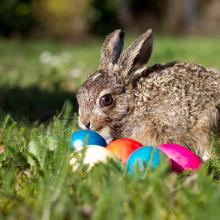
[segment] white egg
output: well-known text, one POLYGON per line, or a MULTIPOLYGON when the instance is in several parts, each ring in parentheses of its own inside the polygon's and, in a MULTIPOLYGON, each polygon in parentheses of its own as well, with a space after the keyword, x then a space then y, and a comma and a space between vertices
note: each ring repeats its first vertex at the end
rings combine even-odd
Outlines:
MULTIPOLYGON (((83 163, 87 165, 88 165, 89 171, 95 164, 100 163, 105 163, 109 160, 107 159, 113 159, 115 160, 116 158, 111 152, 104 147, 96 145, 88 145, 90 146, 86 147, 85 154, 84 153, 83 163)), ((70 161, 70 165, 71 165, 73 171, 75 171, 79 166, 79 165, 78 161, 76 157, 74 157, 74 153, 71 157, 70 161)))

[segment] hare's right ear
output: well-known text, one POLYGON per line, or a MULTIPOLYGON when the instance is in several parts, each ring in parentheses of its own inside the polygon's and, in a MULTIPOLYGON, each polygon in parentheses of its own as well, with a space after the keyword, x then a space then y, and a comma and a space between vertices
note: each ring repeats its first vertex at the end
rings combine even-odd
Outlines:
POLYGON ((123 48, 124 37, 124 33, 122 30, 118 29, 108 35, 105 40, 102 46, 101 53, 101 58, 100 62, 99 69, 107 69, 111 67, 112 65, 116 64, 123 48))
POLYGON ((121 68, 120 75, 127 81, 129 81, 133 79, 138 78, 138 76, 146 66, 150 58, 152 52, 153 44, 153 38, 152 31, 150 28, 148 31, 143 34, 132 43, 121 55, 118 61, 118 64, 121 68))

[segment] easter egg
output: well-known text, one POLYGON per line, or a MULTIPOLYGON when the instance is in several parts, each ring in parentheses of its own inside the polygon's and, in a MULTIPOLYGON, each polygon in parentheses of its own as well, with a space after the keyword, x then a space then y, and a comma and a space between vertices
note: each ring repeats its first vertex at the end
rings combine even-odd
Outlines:
POLYGON ((107 149, 110 151, 124 163, 128 160, 127 159, 132 152, 141 146, 142 146, 142 144, 134 140, 126 138, 122 138, 122 139, 115 140, 111 142, 107 145, 107 149))
POLYGON ((199 156, 198 156, 186 147, 176 144, 162 144, 157 147, 170 159, 171 163, 171 167, 173 171, 177 172, 181 172, 188 169, 195 170, 199 168, 201 166, 202 162, 202 161, 199 156))
POLYGON ((161 153, 159 149, 151 146, 144 146, 137 149, 128 157, 127 164, 127 170, 129 174, 137 175, 137 171, 140 175, 143 175, 147 166, 151 168, 156 168, 160 166, 160 157, 161 153))
POLYGON ((77 131, 72 133, 71 138, 71 148, 76 150, 80 150, 83 146, 92 145, 106 146, 107 144, 104 138, 100 135, 94 131, 90 130, 79 130, 77 131))
MULTIPOLYGON (((84 157, 82 159, 83 164, 89 165, 88 166, 88 170, 89 170, 95 165, 99 163, 105 163, 110 159, 116 160, 116 157, 109 151, 106 148, 95 145, 91 145, 91 146, 85 149, 84 156, 83 153, 84 152, 80 151, 78 152, 78 156, 84 157)), ((69 162, 71 166, 73 171, 74 171, 78 168, 80 164, 76 156, 75 158, 73 154, 69 162)))

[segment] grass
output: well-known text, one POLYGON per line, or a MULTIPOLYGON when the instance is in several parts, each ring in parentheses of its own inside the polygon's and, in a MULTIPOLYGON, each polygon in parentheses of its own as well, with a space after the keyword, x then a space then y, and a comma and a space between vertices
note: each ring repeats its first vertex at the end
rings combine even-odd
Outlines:
MULTIPOLYGON (((77 106, 74 94, 79 86, 85 79, 88 74, 94 70, 98 63, 101 40, 92 41, 79 45, 75 45, 53 42, 32 40, 23 42, 19 41, 11 41, 0 39, 0 104, 1 108, 0 123, 0 145, 5 147, 5 152, 0 154, 0 219, 111 219, 216 219, 220 214, 219 204, 220 200, 220 163, 218 157, 205 163, 197 173, 196 181, 190 181, 189 172, 178 175, 174 173, 169 173, 166 169, 148 170, 144 178, 140 179, 127 175, 125 168, 117 166, 114 162, 110 162, 106 165, 98 165, 89 173, 85 172, 86 166, 82 165, 74 174, 69 166, 69 160, 71 152, 69 148, 69 138, 72 130, 77 129, 76 114, 77 106)), ((220 45, 219 38, 181 38, 159 37, 156 41, 151 64, 173 60, 180 60, 189 61, 220 69, 219 57, 220 45)), ((213 149, 216 149, 216 144, 213 140, 213 149)), ((131 36, 128 41, 132 40, 131 36)))

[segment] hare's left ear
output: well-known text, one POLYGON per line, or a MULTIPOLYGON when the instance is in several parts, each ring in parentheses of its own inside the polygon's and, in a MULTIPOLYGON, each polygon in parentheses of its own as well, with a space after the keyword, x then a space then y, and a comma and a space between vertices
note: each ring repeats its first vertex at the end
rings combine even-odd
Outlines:
POLYGON ((152 30, 150 29, 138 38, 122 53, 118 61, 118 65, 120 66, 120 73, 123 79, 124 78, 127 82, 127 80, 131 81, 131 78, 138 78, 138 76, 146 66, 150 58, 152 52, 153 44, 153 39, 152 30))
POLYGON ((100 62, 99 69, 109 69, 112 65, 116 64, 118 60, 120 55, 123 48, 124 37, 124 33, 122 30, 118 29, 108 35, 105 40, 102 46, 101 53, 101 57, 100 62))

